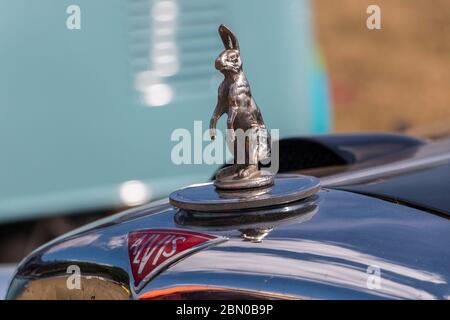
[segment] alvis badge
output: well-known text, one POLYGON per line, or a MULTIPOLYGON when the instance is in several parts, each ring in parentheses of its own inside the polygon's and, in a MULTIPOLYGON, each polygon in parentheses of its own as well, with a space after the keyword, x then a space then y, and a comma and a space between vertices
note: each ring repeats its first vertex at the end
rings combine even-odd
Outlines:
POLYGON ((218 30, 225 49, 215 61, 215 68, 224 75, 224 79, 220 85, 218 92, 218 100, 210 122, 210 139, 216 139, 216 123, 223 114, 227 114, 227 145, 234 158, 233 164, 218 171, 214 182, 190 186, 173 192, 169 197, 172 205, 192 213, 196 212, 201 214, 214 213, 221 215, 234 210, 241 210, 242 214, 254 212, 259 208, 271 206, 284 205, 309 197, 318 191, 321 185, 317 178, 295 174, 273 176, 275 175, 259 168, 260 162, 270 157, 271 145, 271 139, 265 124, 260 110, 251 93, 250 86, 243 70, 238 39, 227 27, 221 25, 218 30))

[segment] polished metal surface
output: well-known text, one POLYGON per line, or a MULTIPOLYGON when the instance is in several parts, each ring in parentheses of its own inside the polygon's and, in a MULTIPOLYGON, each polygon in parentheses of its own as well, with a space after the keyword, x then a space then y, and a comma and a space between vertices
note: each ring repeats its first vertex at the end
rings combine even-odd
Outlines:
MULTIPOLYGON (((35 290, 32 295, 26 288, 34 288, 34 283, 46 278, 45 291, 52 294, 56 289, 50 280, 61 277, 67 279, 66 267, 73 264, 80 264, 82 275, 95 276, 105 282, 118 283, 131 298, 163 296, 170 292, 190 290, 195 293, 204 292, 210 298, 220 297, 220 292, 257 294, 261 297, 334 299, 448 299, 450 295, 450 253, 447 246, 450 241, 450 221, 430 213, 369 197, 343 191, 323 189, 314 196, 303 201, 304 207, 312 209, 311 214, 306 211, 279 224, 275 221, 260 224, 259 218, 252 224, 251 217, 246 217, 241 225, 237 219, 227 225, 217 220, 209 226, 199 222, 200 216, 190 221, 177 219, 181 211, 163 203, 131 210, 114 217, 103 220, 59 239, 39 249, 21 263, 8 294, 8 298, 39 298, 42 294, 35 290), (143 228, 162 228, 198 231, 228 237, 229 241, 202 250, 179 261, 155 277, 138 293, 132 288, 127 239, 129 233, 143 228), (379 270, 380 283, 378 287, 369 286, 374 270, 379 270), (245 238, 241 231, 252 229, 245 238)), ((80 294, 58 286, 58 298, 71 299, 80 294)), ((93 283, 82 282, 86 290, 93 290, 93 283)), ((282 205, 278 211, 282 217, 283 209, 282 205)))
POLYGON ((207 232, 239 230, 243 239, 253 242, 260 242, 275 228, 281 225, 297 223, 301 223, 310 219, 317 213, 319 204, 318 197, 313 196, 305 200, 277 206, 270 206, 246 211, 245 215, 240 211, 234 211, 216 212, 209 214, 202 212, 181 210, 175 216, 175 222, 178 227, 183 228, 193 228, 207 232))
POLYGON ((263 172, 258 169, 259 162, 267 158, 270 154, 270 135, 264 123, 261 112, 252 95, 249 83, 243 71, 238 38, 225 26, 221 24, 218 31, 224 45, 225 49, 215 61, 215 67, 225 76, 218 90, 218 101, 210 121, 210 137, 214 140, 216 136, 216 123, 223 114, 227 114, 227 145, 234 158, 234 165, 221 169, 217 174, 214 186, 223 189, 239 189, 269 186, 274 182, 273 174, 267 172, 263 172))
POLYGON ((396 175, 419 170, 431 168, 437 165, 445 164, 450 162, 450 153, 446 153, 421 159, 415 159, 413 160, 409 159, 387 164, 355 171, 350 173, 346 173, 338 174, 321 179, 322 183, 326 186, 338 186, 344 184, 357 183, 371 179, 376 179, 388 175, 396 175))
POLYGON ((362 299, 381 298, 424 299, 447 299, 450 294, 450 271, 448 267, 450 260, 450 253, 447 249, 447 244, 450 239, 450 222, 437 216, 380 200, 339 191, 322 190, 318 195, 318 211, 310 220, 275 227, 260 243, 248 242, 233 236, 225 245, 212 248, 179 263, 149 284, 146 290, 153 291, 173 285, 195 284, 283 294, 296 297, 326 299, 362 299), (373 287, 370 282, 374 275, 373 270, 380 270, 380 286, 373 287))
POLYGON ((431 143, 405 150, 399 154, 393 153, 393 160, 386 156, 380 158, 376 158, 363 164, 359 164, 347 167, 343 173, 328 176, 321 179, 322 186, 333 187, 341 185, 346 185, 359 182, 381 178, 388 176, 408 173, 430 168, 450 162, 450 138, 445 138, 431 143))
MULTIPOLYGON (((170 194, 170 203, 175 206, 187 210, 192 210, 209 213, 212 212, 228 212, 232 214, 231 210, 237 210, 257 208, 261 208, 267 206, 273 206, 288 203, 306 198, 316 193, 320 188, 320 182, 316 177, 285 174, 276 177, 274 184, 268 187, 239 190, 222 190, 214 187, 213 183, 208 183, 190 186, 176 191, 170 194)), ((240 211, 240 215, 246 215, 247 211, 240 211)))
MULTIPOLYGON (((226 212, 188 212, 170 206, 167 199, 101 220, 65 235, 38 249, 24 260, 17 270, 8 292, 7 299, 42 299, 48 297, 62 299, 87 298, 133 298, 160 298, 183 292, 183 297, 236 298, 242 297, 291 299, 296 298, 338 299, 450 299, 450 252, 447 247, 450 240, 450 219, 410 207, 346 191, 324 188, 316 194, 302 201, 280 206, 259 208, 250 215, 226 212), (143 228, 177 229, 204 232, 229 238, 227 242, 200 251, 187 257, 163 271, 138 292, 133 289, 127 244, 128 233, 143 228), (69 290, 62 285, 68 278, 67 267, 74 264, 80 265, 83 279, 94 278, 100 282, 82 281, 84 291, 69 290), (101 283, 115 292, 98 293, 97 289, 101 283), (372 280, 374 276, 379 276, 379 284, 374 286, 372 280)), ((401 174, 420 171, 424 166, 438 166, 445 162, 450 140, 419 147, 401 174)), ((376 169, 377 177, 384 169, 382 164, 376 169)), ((393 174, 388 165, 385 175, 393 174)))
POLYGON ((0 264, 0 300, 2 300, 5 298, 9 283, 12 277, 17 266, 14 264, 0 264))

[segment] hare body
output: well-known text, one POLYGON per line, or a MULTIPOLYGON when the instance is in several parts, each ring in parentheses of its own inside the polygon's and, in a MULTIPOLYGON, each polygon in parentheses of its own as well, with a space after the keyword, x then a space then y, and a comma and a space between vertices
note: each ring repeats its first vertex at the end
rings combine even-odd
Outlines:
POLYGON ((221 84, 218 91, 218 103, 221 113, 226 113, 229 118, 232 114, 234 109, 236 111, 236 115, 234 119, 232 129, 241 129, 245 131, 252 128, 259 127, 265 128, 265 126, 259 109, 251 93, 250 87, 243 71, 242 71, 237 74, 229 75, 225 75, 225 78, 221 84))
POLYGON ((223 114, 227 114, 227 128, 231 136, 226 137, 229 150, 233 153, 235 165, 220 170, 215 180, 236 175, 237 178, 250 178, 259 176, 258 165, 259 161, 267 158, 270 152, 270 137, 267 131, 260 111, 255 101, 252 96, 249 83, 243 71, 240 57, 239 46, 237 39, 228 28, 222 25, 219 28, 219 33, 226 48, 215 61, 215 67, 224 75, 224 79, 218 89, 218 99, 217 104, 210 122, 210 135, 214 140, 217 121, 223 114), (244 139, 245 146, 240 146, 235 136, 236 131, 241 129, 243 134, 250 135, 244 139), (245 160, 242 162, 237 159, 237 152, 241 147, 245 147, 245 160))

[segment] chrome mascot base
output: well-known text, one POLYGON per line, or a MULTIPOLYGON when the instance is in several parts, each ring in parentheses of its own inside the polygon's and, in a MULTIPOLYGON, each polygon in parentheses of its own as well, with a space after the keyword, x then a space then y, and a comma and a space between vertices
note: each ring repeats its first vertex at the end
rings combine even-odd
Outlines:
POLYGON ((234 210, 250 209, 287 204, 301 200, 311 196, 317 192, 320 188, 320 182, 317 178, 308 176, 290 174, 288 175, 279 175, 275 177, 274 184, 268 187, 237 190, 222 190, 214 186, 213 182, 190 186, 176 191, 170 194, 170 202, 173 206, 190 211, 203 212, 230 212, 234 210))

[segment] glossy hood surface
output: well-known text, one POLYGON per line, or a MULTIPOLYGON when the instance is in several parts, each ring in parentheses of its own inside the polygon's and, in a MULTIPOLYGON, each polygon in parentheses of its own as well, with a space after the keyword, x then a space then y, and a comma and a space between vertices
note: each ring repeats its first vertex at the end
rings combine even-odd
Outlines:
POLYGON ((55 299, 72 298, 98 299, 111 298, 162 298, 182 293, 187 297, 206 291, 209 298, 219 297, 218 293, 242 294, 243 297, 337 299, 405 298, 410 299, 450 299, 450 252, 447 247, 450 242, 450 222, 445 218, 409 207, 350 192, 324 188, 314 196, 296 204, 294 209, 281 208, 277 214, 253 216, 192 217, 164 202, 130 210, 75 231, 40 248, 22 262, 8 292, 8 298, 51 298, 55 299), (148 229, 186 230, 225 238, 224 240, 191 253, 173 261, 139 288, 134 287, 129 248, 130 233, 148 229), (78 265, 81 272, 81 289, 69 289, 67 284, 73 274, 67 271, 70 265, 78 265))

